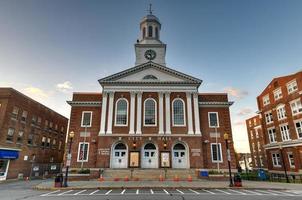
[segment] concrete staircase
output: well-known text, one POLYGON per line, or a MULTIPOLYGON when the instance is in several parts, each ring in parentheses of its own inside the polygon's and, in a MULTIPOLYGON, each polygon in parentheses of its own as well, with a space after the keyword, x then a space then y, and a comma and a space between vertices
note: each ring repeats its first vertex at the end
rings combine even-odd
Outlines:
MULTIPOLYGON (((160 175, 162 175, 162 177, 165 177, 165 170, 163 169, 133 169, 132 177, 133 179, 137 178, 140 180, 159 180, 160 175)), ((195 170, 196 169, 167 169, 166 174, 166 179, 169 180, 173 180, 176 176, 181 180, 187 180, 187 179, 189 175, 191 176, 193 180, 197 180, 197 176, 195 170)), ((105 169, 103 175, 104 179, 107 180, 113 180, 116 178, 120 178, 118 179, 122 180, 126 177, 127 177, 131 180, 131 169, 105 169)))

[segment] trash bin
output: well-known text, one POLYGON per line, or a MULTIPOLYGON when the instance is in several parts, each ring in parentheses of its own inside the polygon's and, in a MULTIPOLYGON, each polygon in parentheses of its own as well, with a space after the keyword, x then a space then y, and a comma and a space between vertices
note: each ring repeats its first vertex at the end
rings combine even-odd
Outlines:
POLYGON ((206 170, 201 170, 199 176, 202 178, 208 178, 209 176, 209 172, 206 170))
POLYGON ((239 173, 235 174, 233 179, 234 181, 234 186, 237 187, 242 187, 242 180, 239 174, 237 174, 239 173))
POLYGON ((54 186, 55 187, 62 187, 63 183, 63 174, 59 173, 61 174, 57 174, 54 181, 55 181, 54 186))

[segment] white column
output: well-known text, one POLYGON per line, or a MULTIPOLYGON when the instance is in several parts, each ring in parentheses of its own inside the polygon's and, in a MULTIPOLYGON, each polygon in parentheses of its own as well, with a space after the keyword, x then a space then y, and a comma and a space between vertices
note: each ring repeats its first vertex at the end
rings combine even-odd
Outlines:
POLYGON ((186 94, 187 102, 187 116, 188 114, 187 118, 188 130, 188 134, 194 134, 193 128, 192 115, 192 111, 191 92, 187 92, 186 94))
POLYGON ((193 95, 194 111, 195 127, 195 134, 201 134, 200 128, 199 113, 198 95, 198 93, 194 93, 193 95))
POLYGON ((130 117, 129 121, 130 123, 130 127, 129 134, 135 134, 134 130, 135 120, 135 94, 136 93, 132 92, 130 94, 131 99, 130 102, 131 100, 130 105, 130 117))
POLYGON ((171 134, 171 129, 170 114, 170 92, 166 92, 165 95, 165 111, 166 121, 165 119, 166 125, 166 129, 165 133, 167 134, 171 134))
POLYGON ((107 92, 103 92, 102 97, 102 104, 101 117, 100 130, 99 135, 104 134, 105 134, 106 117, 107 99, 107 92))
POLYGON ((109 103, 108 114, 107 129, 106 134, 112 134, 112 129, 113 113, 113 104, 114 96, 114 92, 109 92, 109 103))
POLYGON ((137 95, 137 117, 136 115, 137 119, 136 134, 141 134, 141 127, 142 111, 142 92, 138 92, 137 95))
POLYGON ((163 92, 159 92, 158 95, 159 93, 159 134, 164 134, 164 119, 163 112, 164 114, 163 101, 163 92))

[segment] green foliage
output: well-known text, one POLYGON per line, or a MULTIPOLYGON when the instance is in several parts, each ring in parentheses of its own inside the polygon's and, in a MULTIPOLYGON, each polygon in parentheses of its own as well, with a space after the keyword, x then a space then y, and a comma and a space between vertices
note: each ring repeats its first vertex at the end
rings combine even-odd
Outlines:
POLYGON ((82 169, 78 171, 78 174, 90 174, 90 169, 82 169))

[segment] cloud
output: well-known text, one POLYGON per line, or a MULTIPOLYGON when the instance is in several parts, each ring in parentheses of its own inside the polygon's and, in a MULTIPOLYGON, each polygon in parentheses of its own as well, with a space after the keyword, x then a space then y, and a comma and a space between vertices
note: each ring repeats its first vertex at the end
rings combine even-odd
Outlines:
POLYGON ((242 116, 244 116, 252 113, 254 111, 250 108, 244 108, 240 109, 238 113, 237 114, 237 115, 242 116))
POLYGON ((36 100, 36 101, 44 103, 46 99, 47 100, 49 96, 49 94, 48 93, 39 88, 31 86, 28 87, 23 89, 23 92, 30 97, 36 100))
POLYGON ((226 87, 228 88, 224 88, 224 92, 226 92, 230 95, 236 98, 241 99, 249 94, 248 93, 247 91, 246 91, 231 87, 226 87))
POLYGON ((64 92, 68 92, 68 91, 73 89, 71 82, 67 81, 66 81, 62 83, 58 83, 56 86, 56 89, 59 91, 64 92))

